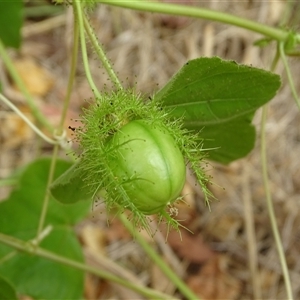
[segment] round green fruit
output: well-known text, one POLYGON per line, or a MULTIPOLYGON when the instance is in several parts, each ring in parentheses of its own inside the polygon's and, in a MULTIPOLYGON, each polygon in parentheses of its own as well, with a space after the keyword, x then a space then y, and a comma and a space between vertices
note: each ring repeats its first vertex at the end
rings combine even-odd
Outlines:
POLYGON ((171 203, 177 199, 181 192, 185 182, 186 172, 184 159, 182 154, 175 142, 172 136, 165 131, 162 126, 150 124, 143 120, 135 120, 128 123, 115 133, 109 142, 109 148, 112 149, 108 162, 115 178, 119 180, 127 195, 138 210, 147 215, 158 213, 164 209, 168 203, 171 203))

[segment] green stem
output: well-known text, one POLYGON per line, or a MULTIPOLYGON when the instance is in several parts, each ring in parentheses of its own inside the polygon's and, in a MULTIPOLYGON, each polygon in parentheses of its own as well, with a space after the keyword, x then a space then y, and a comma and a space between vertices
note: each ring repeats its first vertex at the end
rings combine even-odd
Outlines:
POLYGON ((124 89, 123 88, 122 85, 117 76, 110 62, 98 41, 85 15, 83 15, 84 26, 88 36, 100 60, 115 86, 120 90, 124 89))
POLYGON ((254 213, 253 204, 251 196, 250 185, 250 178, 246 163, 243 168, 245 171, 243 175, 242 189, 243 199, 244 220, 248 249, 248 266, 250 270, 252 284, 253 294, 253 299, 261 299, 262 297, 260 280, 259 275, 258 262, 257 243, 255 234, 254 213))
POLYGON ((287 299, 292 300, 293 296, 290 278, 283 248, 282 243, 279 232, 273 205, 271 193, 269 185, 269 180, 267 166, 267 154, 266 149, 265 130, 267 115, 267 105, 265 105, 262 110, 261 129, 261 150, 262 170, 264 186, 265 191, 266 195, 266 199, 271 226, 275 241, 284 278, 287 296, 287 299))
MULTIPOLYGON (((284 278, 287 296, 289 300, 292 300, 293 298, 292 288, 286 260, 282 243, 279 232, 275 214, 271 193, 269 185, 269 179, 267 166, 268 166, 267 160, 266 139, 266 129, 265 131, 266 126, 267 114, 267 105, 265 105, 262 110, 260 138, 261 142, 261 150, 262 172, 264 185, 264 189, 266 194, 266 200, 271 226, 275 241, 284 278)), ((275 69, 279 58, 278 50, 272 63, 271 68, 272 73, 275 69)))
POLYGON ((56 144, 59 142, 48 137, 38 128, 26 117, 26 115, 21 112, 16 106, 0 93, 0 100, 1 100, 15 112, 31 129, 38 135, 47 142, 51 144, 56 144))
POLYGON ((7 186, 16 186, 18 183, 18 179, 16 178, 3 178, 5 179, 0 179, 0 187, 7 186))
POLYGON ((95 96, 98 100, 102 100, 102 97, 96 86, 94 82, 90 71, 87 52, 85 38, 84 32, 83 17, 82 9, 81 5, 79 1, 73 1, 74 17, 75 18, 77 22, 77 26, 79 27, 79 31, 81 46, 82 55, 84 68, 85 69, 86 77, 93 92, 95 96))
MULTIPOLYGON (((212 10, 202 8, 193 6, 176 5, 174 4, 155 2, 137 1, 117 0, 97 0, 97 2, 105 3, 106 4, 126 8, 143 11, 161 13, 180 16, 184 16, 193 17, 211 20, 220 22, 232 25, 250 30, 279 41, 285 41, 288 37, 290 33, 280 29, 269 26, 253 21, 249 20, 229 14, 212 10)), ((298 44, 300 41, 300 35, 298 34, 294 36, 298 44)))
POLYGON ((74 27, 73 39, 73 43, 71 59, 70 73, 68 83, 66 94, 66 96, 64 100, 64 104, 62 113, 59 125, 58 132, 60 134, 62 133, 63 129, 64 122, 66 118, 67 112, 71 98, 72 88, 73 87, 76 73, 76 69, 78 53, 79 45, 79 28, 76 24, 76 20, 74 17, 74 24, 73 29, 74 27))
MULTIPOLYGON (((266 201, 272 230, 274 237, 279 258, 280 261, 286 288, 287 298, 290 300, 294 299, 293 298, 292 288, 289 274, 286 260, 282 243, 279 232, 275 214, 271 193, 269 185, 269 179, 267 166, 268 166, 267 160, 266 139, 266 132, 265 127, 266 129, 267 111, 267 105, 265 105, 262 110, 261 123, 260 137, 261 143, 261 150, 262 172, 263 178, 264 188, 266 195, 266 201)), ((276 55, 272 63, 271 67, 271 71, 274 71, 279 60, 280 50, 276 52, 276 55)))
POLYGON ((169 267, 163 260, 151 247, 138 232, 134 229, 132 225, 123 214, 119 214, 119 217, 122 222, 127 229, 135 238, 139 243, 142 247, 146 253, 156 264, 161 270, 170 280, 178 289, 186 299, 192 300, 199 299, 199 297, 192 292, 189 288, 169 267))
POLYGON ((295 87, 292 74, 291 73, 287 60, 285 53, 284 44, 282 41, 280 44, 279 42, 279 49, 280 57, 284 65, 288 80, 292 93, 297 105, 299 110, 300 110, 300 100, 295 87))
POLYGON ((50 168, 48 177, 47 186, 43 202, 42 210, 41 213, 38 226, 36 238, 38 241, 44 226, 48 208, 50 197, 50 193, 49 189, 50 185, 52 182, 54 177, 54 173, 55 169, 59 146, 57 145, 55 145, 53 151, 50 168))
POLYGON ((34 101, 23 81, 19 75, 12 62, 6 51, 6 50, 0 38, 0 56, 2 59, 11 77, 16 84, 17 86, 24 96, 31 111, 33 115, 39 123, 45 127, 52 133, 53 129, 52 125, 48 122, 46 117, 42 114, 34 102, 34 101))
POLYGON ((31 18, 37 17, 39 18, 43 17, 47 17, 59 14, 61 14, 64 12, 64 8, 61 6, 41 5, 38 6, 24 7, 24 16, 26 19, 31 18))
POLYGON ((149 288, 137 285, 136 283, 132 283, 125 280, 108 272, 98 269, 92 267, 85 264, 68 258, 57 254, 37 246, 30 244, 26 242, 4 234, 0 233, 0 242, 13 248, 26 253, 31 254, 48 259, 52 261, 60 263, 64 265, 68 266, 93 274, 109 281, 117 283, 132 290, 137 292, 146 297, 150 299, 162 299, 166 300, 170 299, 170 296, 153 290, 149 288))
POLYGON ((0 260, 0 265, 3 264, 14 257, 15 257, 15 256, 18 252, 15 250, 12 251, 7 254, 8 255, 3 256, 0 260))
MULTIPOLYGON (((58 131, 61 134, 63 130, 63 126, 70 100, 71 96, 72 89, 74 82, 77 61, 78 51, 79 27, 75 25, 76 21, 74 17, 74 33, 73 41, 74 41, 71 60, 70 73, 68 83, 66 96, 64 100, 64 104, 59 126, 58 131)), ((48 208, 50 196, 49 188, 53 180, 56 163, 58 152, 58 146, 56 145, 53 150, 53 153, 49 172, 46 191, 44 198, 42 209, 39 222, 37 233, 37 237, 38 239, 43 229, 48 208)))

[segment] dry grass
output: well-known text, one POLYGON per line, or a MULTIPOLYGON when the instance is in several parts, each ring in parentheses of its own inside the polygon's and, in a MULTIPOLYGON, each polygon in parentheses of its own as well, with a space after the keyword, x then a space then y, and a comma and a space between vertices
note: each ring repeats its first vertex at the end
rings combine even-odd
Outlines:
MULTIPOLYGON (((248 299, 260 296, 264 299, 286 299, 281 270, 269 221, 262 181, 258 134, 257 145, 249 156, 224 167, 212 162, 214 182, 226 190, 214 186, 214 192, 219 201, 212 204, 212 213, 203 206, 201 192, 195 189, 190 176, 185 189, 189 192, 190 209, 182 208, 182 213, 195 234, 193 243, 199 243, 200 237, 204 246, 199 251, 209 248, 214 254, 205 258, 199 253, 203 260, 188 261, 188 255, 182 255, 176 242, 166 245, 158 232, 154 245, 176 269, 199 294, 211 299, 248 299), (255 228, 255 242, 251 235, 251 227, 255 228), (258 269, 251 263, 258 259, 258 269), (210 277, 211 281, 202 281, 210 277)), ((162 87, 167 81, 187 60, 201 56, 216 56, 268 69, 276 47, 272 45, 262 49, 252 46, 258 35, 241 29, 206 21, 171 17, 136 12, 101 6, 91 14, 91 21, 114 66, 125 85, 133 86, 148 95, 162 87)), ((289 267, 295 298, 300 299, 300 264, 298 258, 300 254, 300 158, 300 116, 287 85, 281 64, 276 71, 282 75, 284 84, 280 92, 270 104, 267 125, 268 160, 271 190, 280 231, 289 267)), ((52 23, 40 33, 34 33, 29 27, 21 52, 12 56, 33 58, 56 79, 54 87, 44 96, 36 98, 42 108, 53 122, 57 120, 65 90, 68 71, 68 60, 71 44, 69 37, 72 24, 72 16, 69 10, 66 16, 52 23)), ((107 229, 105 216, 94 213, 95 217, 82 223, 79 230, 85 244, 87 257, 93 264, 103 266, 97 259, 97 251, 91 251, 91 243, 85 239, 91 235, 99 240, 96 247, 105 251, 106 255, 131 270, 125 277, 132 281, 137 279, 158 289, 176 294, 174 288, 145 256, 139 247, 117 223, 107 229)), ((284 1, 239 2, 231 1, 213 1, 200 4, 275 26, 284 13, 284 1)), ((17 129, 14 134, 20 137, 20 143, 9 145, 10 139, 2 135, 0 157, 0 178, 5 178, 12 170, 35 158, 36 141, 31 133, 19 133, 17 129)), ((136 296, 119 288, 109 289, 106 283, 88 276, 86 286, 86 297, 91 299, 96 296, 100 299, 132 299, 136 296)), ((91 94, 85 79, 82 64, 78 64, 77 81, 69 114, 76 115, 83 103, 91 94)), ((100 87, 107 84, 107 78, 91 52, 92 70, 95 80, 100 87)), ((300 94, 300 76, 299 59, 290 59, 293 75, 300 94)), ((2 129, 13 115, 1 106, 0 122, 2 129)), ((9 82, 5 81, 7 92, 15 102, 22 103, 22 97, 14 92, 9 82)), ((259 133, 260 113, 257 113, 254 121, 259 133)))

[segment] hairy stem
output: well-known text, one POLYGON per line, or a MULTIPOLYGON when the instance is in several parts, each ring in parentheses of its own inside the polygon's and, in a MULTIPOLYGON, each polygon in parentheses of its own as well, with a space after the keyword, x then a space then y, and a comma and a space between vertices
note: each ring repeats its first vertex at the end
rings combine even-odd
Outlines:
POLYGON ((98 100, 102 100, 102 97, 96 86, 94 82, 91 74, 89 65, 87 52, 85 38, 84 30, 83 15, 82 9, 81 5, 79 1, 74 1, 73 4, 74 13, 74 17, 77 22, 77 26, 79 27, 79 32, 80 40, 82 55, 83 63, 86 75, 86 77, 93 92, 95 96, 98 100))
POLYGON ((76 26, 76 21, 74 17, 74 24, 73 29, 74 27, 73 39, 73 43, 71 61, 70 72, 67 89, 66 94, 64 101, 64 104, 62 113, 59 125, 58 132, 59 134, 62 133, 63 129, 64 122, 66 118, 67 112, 69 105, 71 97, 72 88, 74 84, 76 69, 78 53, 79 43, 79 28, 80 27, 76 26))
POLYGON ((84 26, 88 36, 100 60, 115 86, 120 90, 124 89, 123 88, 122 85, 115 72, 110 62, 98 41, 85 15, 83 15, 84 26))

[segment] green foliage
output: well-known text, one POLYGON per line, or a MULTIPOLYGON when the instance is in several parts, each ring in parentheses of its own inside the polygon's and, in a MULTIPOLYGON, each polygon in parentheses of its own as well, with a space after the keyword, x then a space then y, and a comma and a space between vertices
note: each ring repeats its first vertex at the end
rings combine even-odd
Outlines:
POLYGON ((23 0, 0 0, 0 38, 4 44, 9 47, 19 48, 21 43, 21 28, 23 21, 23 0))
POLYGON ((5 279, 1 276, 0 277, 0 299, 3 300, 16 300, 18 299, 16 293, 15 288, 5 279))
POLYGON ((251 124, 253 117, 253 113, 251 113, 234 119, 222 122, 222 124, 217 123, 206 126, 205 125, 201 131, 198 126, 195 129, 204 140, 204 145, 205 149, 208 149, 208 159, 227 164, 235 160, 246 156, 254 148, 256 137, 255 127, 251 124))
POLYGON ((238 64, 232 61, 224 61, 217 57, 212 58, 201 58, 189 61, 185 65, 155 96, 155 100, 162 101, 165 107, 170 109, 173 116, 176 118, 184 117, 184 126, 199 133, 199 136, 205 137, 204 144, 204 148, 211 149, 216 149, 209 152, 209 158, 224 163, 228 163, 236 159, 243 157, 251 151, 254 145, 255 135, 255 131, 251 124, 251 120, 254 112, 260 107, 273 98, 280 86, 280 76, 260 69, 238 64))
MULTIPOLYGON (((4 277, 9 279, 16 287, 18 291, 38 298, 51 299, 57 299, 78 298, 82 296, 82 286, 83 278, 82 272, 73 270, 68 267, 62 266, 34 256, 22 254, 17 254, 16 256, 0 265, 0 274, 4 277)), ((35 238, 36 234, 47 183, 51 160, 48 158, 44 158, 34 161, 22 170, 17 188, 10 194, 9 198, 0 203, 0 224, 1 232, 16 237, 20 238, 26 241, 35 238)), ((51 198, 45 225, 50 225, 54 228, 50 235, 43 241, 42 246, 59 254, 82 261, 81 249, 74 233, 69 227, 75 224, 86 215, 90 207, 90 203, 86 202, 80 202, 72 205, 66 206, 51 198)), ((73 164, 62 160, 57 160, 55 174, 55 178, 67 170, 73 164)), ((5 246, 0 245, 0 260, 12 250, 5 246)))
MULTIPOLYGON (((28 165, 20 177, 18 187, 10 194, 9 198, 0 203, 0 224, 1 232, 8 233, 20 238, 27 239, 33 238, 36 232, 38 226, 39 218, 46 189, 46 187, 50 165, 50 158, 43 158, 35 161, 28 165), (18 220, 18 222, 12 222, 11 219, 18 220)), ((89 210, 90 204, 85 202, 81 202, 71 206, 66 206, 56 201, 52 198, 50 201, 46 221, 46 225, 73 225, 85 216, 89 210)), ((72 164, 58 159, 55 172, 55 178, 56 178, 67 170, 72 164)))

